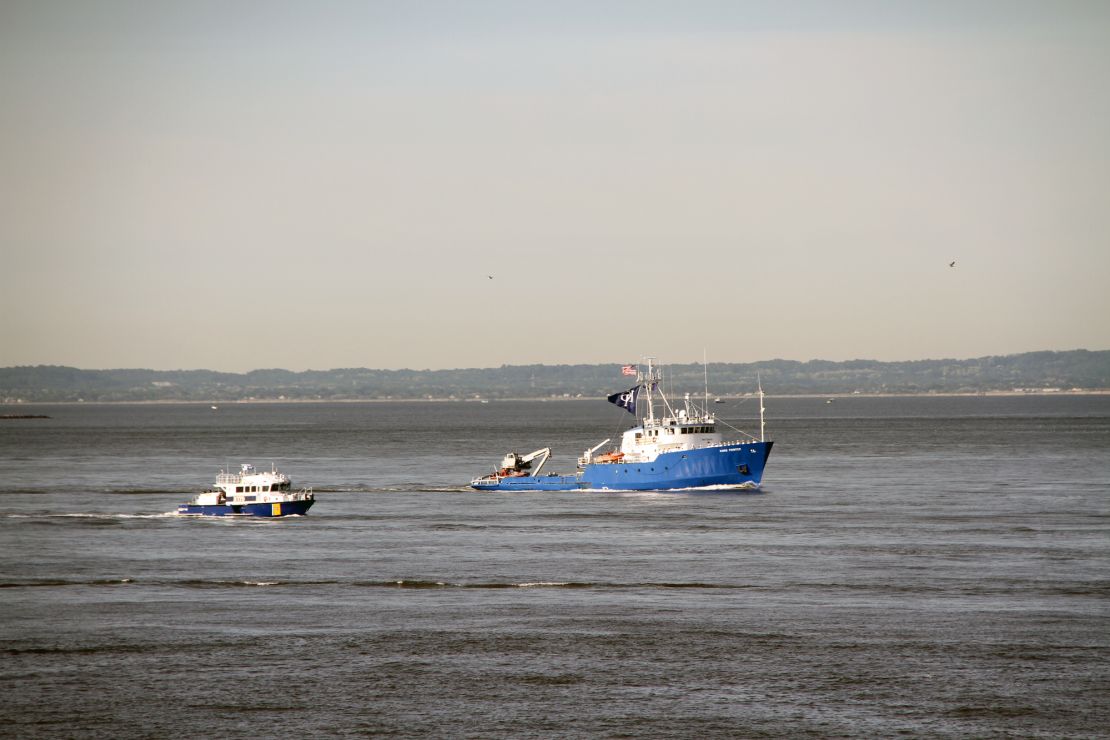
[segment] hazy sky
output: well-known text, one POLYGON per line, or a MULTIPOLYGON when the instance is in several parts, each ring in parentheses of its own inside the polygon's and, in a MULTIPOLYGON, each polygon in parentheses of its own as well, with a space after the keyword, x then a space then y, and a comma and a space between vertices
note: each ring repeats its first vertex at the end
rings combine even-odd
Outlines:
POLYGON ((1047 349, 1110 349, 1110 3, 1061 1, 855 2, 369 2, 0 2, 0 365, 63 364, 85 367, 213 368, 449 367, 633 361, 650 353, 668 362, 717 361, 959 358, 1047 349))

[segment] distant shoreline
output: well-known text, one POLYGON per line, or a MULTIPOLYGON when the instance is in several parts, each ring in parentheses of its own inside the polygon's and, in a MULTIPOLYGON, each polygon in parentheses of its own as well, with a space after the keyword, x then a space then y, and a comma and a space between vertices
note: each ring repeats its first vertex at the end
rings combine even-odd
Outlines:
MULTIPOLYGON (((158 371, 146 369, 87 370, 64 366, 21 366, 0 368, 0 403, 186 403, 197 404, 338 402, 342 403, 518 401, 548 401, 569 398, 601 398, 638 380, 618 375, 617 364, 527 365, 445 370, 388 370, 356 368, 295 372, 277 368, 238 373, 197 370, 158 371)), ((1035 352, 967 360, 929 360, 901 362, 812 360, 805 362, 777 359, 750 363, 666 364, 669 388, 689 390, 693 399, 703 397, 709 379, 711 398, 735 399, 752 395, 761 381, 776 397, 845 398, 851 396, 892 397, 1110 393, 1110 351, 1035 352)))
MULTIPOLYGON (((0 408, 22 408, 30 406, 79 406, 102 405, 122 406, 177 405, 239 406, 243 405, 312 404, 342 403, 349 404, 432 403, 452 403, 477 404, 515 402, 544 402, 605 401, 604 397, 524 397, 483 399, 437 398, 349 399, 294 399, 260 398, 233 400, 172 400, 70 401, 46 401, 0 402, 0 408)), ((766 399, 849 399, 872 398, 937 398, 1097 396, 1110 395, 1110 389, 1085 389, 1081 390, 1035 391, 930 392, 918 393, 848 393, 766 394, 766 399)), ((739 396, 714 396, 728 402, 754 400, 756 395, 739 396)))

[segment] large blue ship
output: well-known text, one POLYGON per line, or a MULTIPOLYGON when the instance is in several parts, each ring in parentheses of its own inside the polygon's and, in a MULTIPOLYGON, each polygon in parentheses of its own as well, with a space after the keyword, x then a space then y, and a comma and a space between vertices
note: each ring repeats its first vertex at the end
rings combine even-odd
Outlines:
POLYGON ((541 473, 552 451, 547 447, 524 455, 514 452, 507 454, 496 472, 474 479, 471 488, 486 491, 551 491, 584 490, 645 491, 715 488, 720 489, 754 489, 759 487, 773 442, 764 438, 763 393, 759 387, 760 417, 760 437, 734 430, 734 439, 725 440, 718 426, 723 424, 709 410, 708 393, 703 406, 698 406, 687 393, 681 408, 677 408, 659 391, 661 375, 648 359, 646 372, 640 372, 633 366, 624 366, 624 372, 637 375, 637 384, 626 391, 609 396, 607 400, 634 415, 639 423, 623 433, 619 447, 598 455, 609 439, 585 451, 579 459, 577 472, 571 474, 541 473), (661 406, 661 416, 655 415, 656 395, 661 406))

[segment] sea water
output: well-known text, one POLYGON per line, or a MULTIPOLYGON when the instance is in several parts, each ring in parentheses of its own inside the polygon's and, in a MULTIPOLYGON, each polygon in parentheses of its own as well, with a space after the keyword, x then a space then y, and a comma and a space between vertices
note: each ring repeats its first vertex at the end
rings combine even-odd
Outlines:
MULTIPOLYGON (((17 412, 51 416, 0 422, 0 734, 13 737, 394 736, 475 737, 842 736, 1107 737, 1110 716, 1110 396, 768 399, 768 435, 775 440, 761 492, 604 493, 592 492, 478 493, 465 488, 472 477, 492 471, 504 453, 553 447, 549 471, 570 472, 580 451, 626 429, 632 417, 600 401, 428 403, 18 406, 17 412), (190 518, 170 513, 220 471, 244 462, 276 467, 318 494, 309 516, 267 520, 190 518)), ((756 400, 713 405, 732 435, 760 434, 756 400)))

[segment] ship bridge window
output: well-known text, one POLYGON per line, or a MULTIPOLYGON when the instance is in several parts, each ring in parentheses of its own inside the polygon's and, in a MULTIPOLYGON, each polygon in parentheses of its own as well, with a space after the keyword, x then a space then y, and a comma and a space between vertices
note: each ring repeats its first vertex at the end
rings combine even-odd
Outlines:
POLYGON ((235 488, 235 492, 238 493, 243 493, 243 486, 238 486, 235 488))

